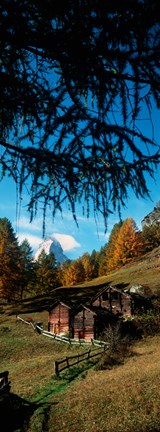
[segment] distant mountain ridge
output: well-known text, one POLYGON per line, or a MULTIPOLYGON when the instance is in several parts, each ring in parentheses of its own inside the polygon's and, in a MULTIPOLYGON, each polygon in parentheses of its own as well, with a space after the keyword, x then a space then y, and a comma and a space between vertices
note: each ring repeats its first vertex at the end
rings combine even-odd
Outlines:
POLYGON ((160 207, 158 206, 156 207, 154 207, 153 211, 149 213, 149 214, 145 216, 141 223, 142 225, 142 229, 145 226, 149 226, 153 225, 157 223, 160 223, 160 207))
POLYGON ((61 264, 68 259, 66 255, 63 252, 63 250, 58 240, 53 237, 55 236, 49 236, 51 237, 46 237, 45 239, 40 245, 37 251, 34 256, 34 260, 36 261, 43 250, 44 250, 47 255, 50 253, 53 253, 57 262, 61 264))

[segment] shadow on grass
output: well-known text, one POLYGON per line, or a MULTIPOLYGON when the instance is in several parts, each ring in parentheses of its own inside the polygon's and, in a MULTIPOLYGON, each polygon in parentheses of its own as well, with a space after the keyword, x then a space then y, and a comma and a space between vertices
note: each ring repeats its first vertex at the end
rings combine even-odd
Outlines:
POLYGON ((90 361, 92 360, 88 361, 86 365, 83 365, 83 367, 77 366, 72 366, 69 368, 68 368, 67 372, 61 374, 55 379, 59 380, 61 379, 65 381, 66 383, 66 384, 71 382, 77 378, 79 377, 81 378, 85 378, 86 375, 88 370, 92 368, 96 365, 97 361, 90 361))
POLYGON ((113 285, 118 289, 123 290, 129 286, 129 283, 120 283, 113 285))
POLYGON ((26 400, 12 393, 10 393, 0 398, 0 430, 6 432, 27 432, 29 422, 32 416, 37 409, 41 407, 47 412, 48 404, 42 403, 33 403, 26 400))
POLYGON ((55 405, 59 402, 54 402, 49 399, 54 395, 63 392, 69 383, 75 379, 79 376, 83 378, 86 376, 87 370, 93 367, 93 363, 89 362, 82 368, 74 366, 68 370, 64 375, 64 373, 57 377, 54 377, 51 387, 47 391, 45 388, 44 393, 45 394, 37 395, 37 400, 33 402, 29 401, 14 394, 10 392, 0 397, 0 431, 7 432, 27 432, 31 421, 35 422, 38 417, 41 424, 41 431, 46 430, 49 418, 51 405, 55 405))

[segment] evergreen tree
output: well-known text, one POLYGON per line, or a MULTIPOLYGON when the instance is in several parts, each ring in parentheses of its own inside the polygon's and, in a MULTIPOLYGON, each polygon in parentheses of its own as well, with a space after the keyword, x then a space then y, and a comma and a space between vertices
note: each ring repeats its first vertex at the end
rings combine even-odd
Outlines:
POLYGON ((98 261, 98 275, 101 276, 105 275, 106 273, 106 255, 107 243, 103 246, 102 246, 99 252, 98 261))
POLYGON ((33 251, 27 239, 25 239, 20 246, 21 256, 21 271, 22 275, 21 290, 21 297, 22 299, 23 295, 25 291, 25 295, 31 291, 34 280, 34 266, 33 255, 33 251))
POLYGON ((53 253, 51 253, 47 255, 45 251, 43 250, 42 250, 35 264, 35 281, 34 294, 49 294, 54 288, 58 286, 59 282, 57 272, 57 267, 55 258, 53 253))
POLYGON ((98 276, 99 260, 99 253, 94 249, 91 254, 90 257, 93 270, 93 278, 99 277, 98 276))
POLYGON ((21 269, 21 253, 16 236, 14 232, 10 221, 6 218, 0 218, 0 296, 5 298, 9 301, 14 299, 20 297, 21 289, 22 276, 21 269))

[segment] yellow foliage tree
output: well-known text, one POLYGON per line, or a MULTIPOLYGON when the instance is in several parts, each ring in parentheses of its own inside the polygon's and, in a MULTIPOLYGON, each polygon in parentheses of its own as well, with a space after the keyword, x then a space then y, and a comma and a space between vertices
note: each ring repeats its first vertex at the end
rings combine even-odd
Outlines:
POLYGON ((101 276, 107 274, 107 272, 112 271, 114 268, 114 264, 113 257, 119 231, 122 225, 122 222, 120 222, 115 224, 112 230, 109 238, 108 243, 105 248, 104 252, 101 259, 100 258, 99 269, 99 276, 101 276))
POLYGON ((85 279, 83 280, 90 280, 94 278, 95 268, 95 264, 94 260, 93 260, 88 252, 87 252, 83 254, 81 260, 82 260, 82 264, 84 269, 84 273, 85 279))
POLYGON ((78 259, 70 263, 70 265, 68 262, 68 266, 63 266, 63 270, 62 283, 65 285, 73 285, 77 283, 81 282, 85 280, 85 274, 81 258, 78 258, 78 259))
POLYGON ((133 219, 131 218, 127 218, 123 223, 119 231, 116 242, 113 255, 113 262, 114 268, 125 264, 129 262, 134 259, 134 258, 139 256, 142 255, 144 242, 140 231, 138 231, 137 227, 133 219))

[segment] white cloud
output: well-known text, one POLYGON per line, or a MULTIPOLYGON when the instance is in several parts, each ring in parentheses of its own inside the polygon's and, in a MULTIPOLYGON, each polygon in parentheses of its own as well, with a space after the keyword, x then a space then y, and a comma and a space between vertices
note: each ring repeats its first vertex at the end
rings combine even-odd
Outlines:
POLYGON ((42 242, 42 238, 37 236, 35 236, 31 234, 25 233, 20 233, 22 234, 18 234, 18 240, 20 244, 26 239, 27 239, 30 245, 33 250, 37 250, 39 246, 42 242))
POLYGON ((73 236, 64 234, 54 233, 56 234, 52 234, 55 239, 58 240, 61 245, 63 250, 66 251, 73 250, 71 249, 77 248, 81 246, 80 243, 79 243, 75 240, 73 236))
POLYGON ((30 222, 28 217, 25 216, 21 216, 23 217, 20 217, 17 224, 19 229, 27 229, 31 231, 35 231, 42 232, 42 218, 40 217, 41 218, 36 217, 34 221, 30 222))
MULTIPOLYGON (((64 234, 57 233, 53 233, 49 236, 52 238, 53 237, 57 240, 58 240, 62 247, 63 251, 68 251, 81 247, 80 243, 77 242, 73 236, 64 234)), ((21 244, 26 238, 34 251, 38 251, 37 250, 42 242, 43 241, 42 237, 31 234, 26 232, 22 232, 17 235, 19 243, 21 244)))

